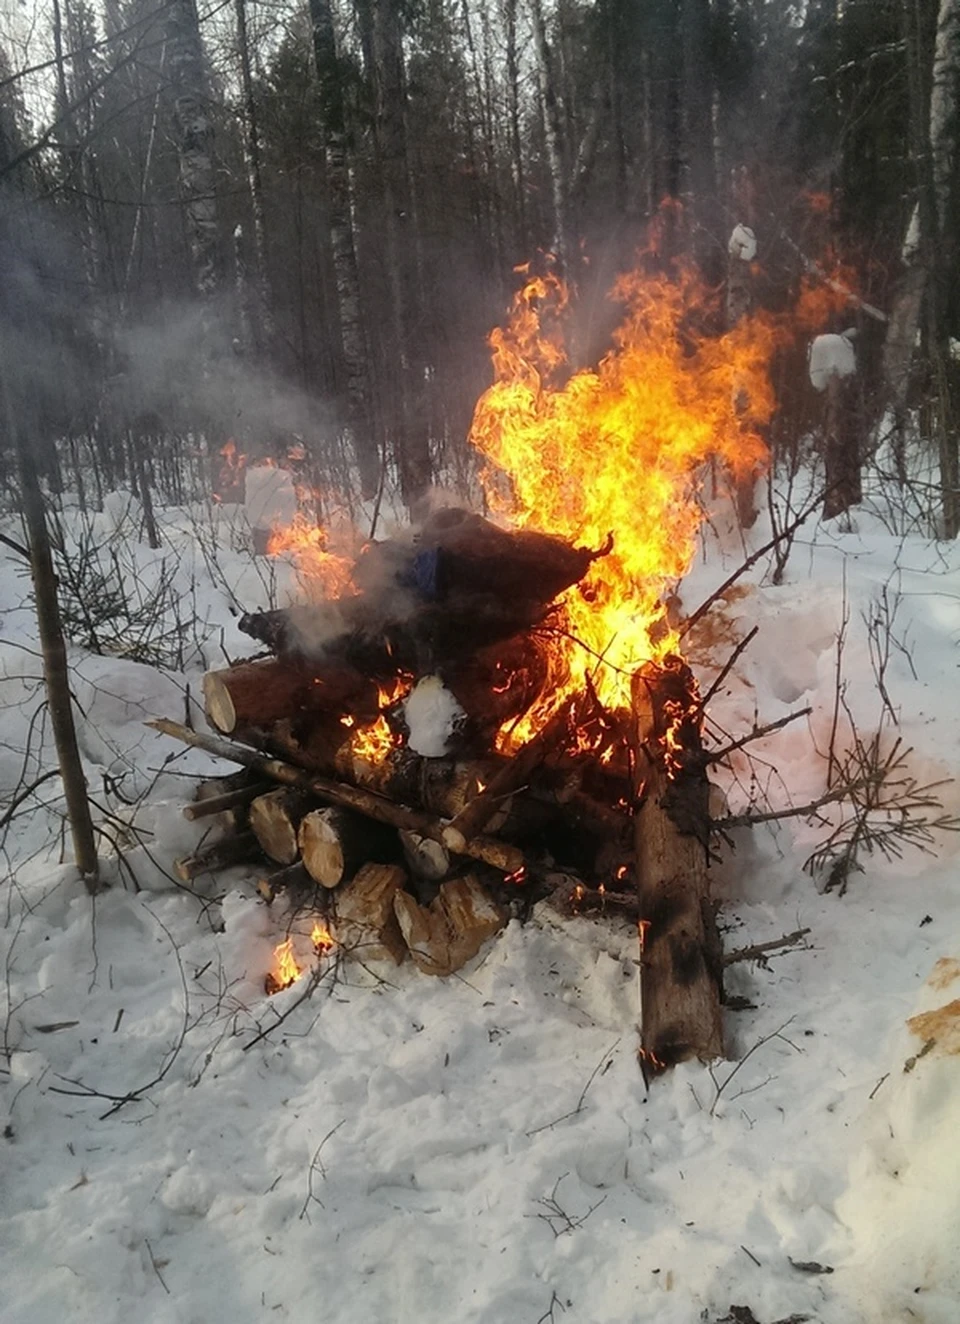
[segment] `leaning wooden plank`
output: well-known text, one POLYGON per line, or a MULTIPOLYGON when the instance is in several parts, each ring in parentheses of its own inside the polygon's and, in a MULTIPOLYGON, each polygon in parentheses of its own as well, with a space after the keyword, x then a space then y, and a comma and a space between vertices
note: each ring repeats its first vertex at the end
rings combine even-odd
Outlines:
POLYGON ((370 863, 363 866, 352 879, 339 888, 334 897, 335 912, 331 924, 336 941, 347 957, 361 962, 391 959, 398 965, 405 959, 407 949, 394 908, 394 897, 405 881, 404 869, 397 865, 370 863))
MULTIPOLYGON (((266 757, 252 749, 195 731, 169 719, 161 718, 145 724, 192 747, 203 749, 217 757, 251 768, 281 784, 301 788, 331 803, 354 809, 377 821, 443 842, 443 821, 424 812, 406 808, 371 792, 307 772, 278 760, 266 757)), ((520 850, 494 838, 478 836, 465 844, 461 853, 486 863, 507 874, 513 874, 524 867, 524 857, 520 850)))
POLYGON ((653 1074, 676 1063, 695 1057, 707 1061, 723 1055, 721 1000, 722 952, 708 886, 709 788, 700 732, 702 713, 692 672, 679 658, 667 657, 662 665, 647 664, 635 675, 632 690, 637 756, 636 864, 640 907, 641 959, 641 1058, 645 1073, 653 1074))

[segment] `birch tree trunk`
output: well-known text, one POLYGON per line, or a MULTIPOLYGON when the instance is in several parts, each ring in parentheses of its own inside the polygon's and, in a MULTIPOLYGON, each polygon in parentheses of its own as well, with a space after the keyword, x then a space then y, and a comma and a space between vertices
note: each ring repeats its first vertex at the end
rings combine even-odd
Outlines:
POLYGON ((561 275, 568 276, 569 238, 567 224, 566 174, 564 164, 562 122, 541 0, 530 0, 530 10, 533 26, 538 84, 540 91, 547 161, 550 180, 553 217, 553 249, 561 275))
POLYGON ((244 153, 253 222, 254 252, 256 272, 256 338, 260 348, 268 352, 272 346, 275 334, 267 276, 266 232, 262 180, 260 128, 252 77, 246 0, 234 0, 244 113, 244 153))
POLYGON ((346 383, 351 437, 365 497, 374 496, 379 480, 380 460, 372 414, 368 348, 363 321, 360 284, 353 224, 353 206, 343 90, 330 0, 309 0, 313 45, 323 111, 328 214, 336 289, 340 339, 346 383))
POLYGON ((405 118, 405 84, 400 11, 400 0, 364 0, 371 22, 371 43, 376 106, 375 127, 383 179, 386 244, 386 259, 395 367, 391 425, 393 448, 399 472, 402 496, 409 509, 424 495, 433 477, 428 435, 412 424, 414 347, 412 341, 414 321, 407 258, 414 235, 404 236, 402 229, 413 231, 405 118))
POLYGON ((195 286, 202 298, 209 300, 217 293, 220 283, 216 191, 213 161, 214 127, 209 112, 209 94, 196 4, 196 0, 168 0, 166 35, 167 64, 174 95, 174 119, 180 170, 180 184, 185 210, 195 286))
POLYGON ((938 399, 938 437, 944 537, 952 541, 960 530, 960 381, 951 350, 949 317, 950 286, 957 279, 956 260, 958 249, 956 237, 958 190, 958 141, 960 129, 960 0, 940 0, 933 64, 930 109, 930 139, 936 231, 934 281, 928 293, 928 312, 938 399))
POLYGON ((526 188, 522 141, 517 37, 517 0, 503 0, 503 11, 506 47, 505 52, 507 87, 507 98, 511 168, 515 192, 518 248, 522 253, 527 247, 526 188))

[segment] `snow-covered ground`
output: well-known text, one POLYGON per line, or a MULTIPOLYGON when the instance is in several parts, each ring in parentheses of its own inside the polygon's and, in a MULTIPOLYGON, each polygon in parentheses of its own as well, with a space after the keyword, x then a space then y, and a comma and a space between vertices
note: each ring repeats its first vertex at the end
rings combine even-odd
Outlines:
MULTIPOLYGON (((115 501, 100 525, 147 584, 162 585, 191 628, 174 670, 72 650, 81 739, 91 791, 128 863, 107 865, 116 884, 91 903, 70 866, 60 863, 64 821, 55 778, 18 804, 13 798, 52 765, 27 580, 15 554, 0 548, 0 809, 6 870, 0 935, 5 983, 0 1315, 5 1324, 321 1320, 345 1324, 683 1324, 732 1318, 834 1324, 955 1324, 960 1317, 960 837, 939 837, 936 855, 864 858, 845 896, 821 894, 803 864, 827 830, 798 820, 738 831, 715 878, 728 950, 808 927, 807 946, 729 970, 728 991, 752 1005, 726 1015, 730 1062, 679 1067, 646 1090, 637 1063, 637 936, 626 923, 560 917, 543 905, 525 926, 515 922, 457 977, 433 981, 408 964, 376 979, 329 961, 307 1001, 301 984, 268 999, 262 985, 285 915, 262 904, 242 869, 211 881, 206 899, 171 884, 164 871, 200 837, 179 811, 212 763, 143 727, 151 715, 181 717, 205 667, 250 650, 228 607, 266 605, 277 586, 232 548, 228 522, 201 539, 187 512, 164 511, 165 550, 137 546, 115 501)), ((856 533, 803 528, 781 587, 770 586, 762 560, 700 633, 696 656, 707 682, 752 625, 760 631, 710 706, 713 720, 734 737, 810 704, 813 714, 756 745, 758 787, 741 760, 727 779, 732 813, 756 790, 780 806, 822 794, 836 689, 837 635, 845 615, 845 699, 865 735, 882 715, 867 623, 883 604, 892 621, 884 684, 920 783, 956 777, 960 764, 957 688, 960 548, 895 536, 864 515, 856 533)), ((735 568, 743 550, 714 535, 681 591, 690 610, 735 568)), ((956 784, 938 792, 956 812, 956 784)))

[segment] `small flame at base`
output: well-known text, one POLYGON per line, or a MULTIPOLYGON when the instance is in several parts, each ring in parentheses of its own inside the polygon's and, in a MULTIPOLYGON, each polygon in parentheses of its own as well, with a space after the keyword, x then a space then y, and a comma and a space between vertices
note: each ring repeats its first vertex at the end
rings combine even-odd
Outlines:
MULTIPOLYGON (((265 988, 268 995, 272 995, 290 987, 299 980, 305 972, 305 967, 301 967, 294 953, 292 937, 288 938, 274 949, 273 958, 273 968, 265 977, 265 988)), ((310 936, 311 944, 317 957, 323 957, 336 946, 335 939, 327 928, 319 920, 314 923, 310 936)))

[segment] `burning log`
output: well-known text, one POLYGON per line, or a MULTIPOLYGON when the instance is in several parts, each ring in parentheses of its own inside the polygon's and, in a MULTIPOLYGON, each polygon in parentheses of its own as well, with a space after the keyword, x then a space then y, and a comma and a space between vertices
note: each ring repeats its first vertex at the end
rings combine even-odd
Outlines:
POLYGON ((461 743, 465 747, 490 748, 497 731, 507 723, 522 716, 540 695, 548 678, 548 661, 546 651, 535 637, 525 634, 481 649, 457 665, 446 667, 443 681, 467 716, 461 743))
POLYGON ((471 657, 486 646, 518 636, 538 622, 557 595, 584 577, 595 558, 609 552, 612 543, 597 551, 574 547, 557 537, 526 530, 506 530, 468 511, 445 509, 433 514, 414 537, 368 544, 354 567, 353 578, 357 593, 313 610, 301 607, 243 616, 238 626, 283 658, 293 660, 316 656, 343 660, 367 676, 386 677, 401 669, 415 674, 471 657))
POLYGON ((370 863, 365 865, 336 892, 335 913, 332 926, 335 939, 347 956, 359 961, 376 961, 390 959, 399 965, 405 959, 407 948, 394 907, 395 897, 405 881, 404 870, 397 865, 370 863))
POLYGON ((438 895, 429 907, 422 907, 408 892, 396 891, 394 898, 394 906, 401 931, 415 963, 423 973, 444 976, 458 970, 479 951, 484 942, 503 927, 507 918, 471 875, 441 885, 438 895))
POLYGON ((299 857, 298 832, 301 821, 309 807, 309 800, 301 791, 282 788, 271 790, 255 799, 250 806, 250 826, 267 857, 281 865, 293 865, 299 857))
POLYGON ((637 808, 635 816, 636 866, 640 904, 642 1024, 641 1051, 645 1068, 656 1071, 693 1057, 708 1060, 723 1056, 721 1003, 722 953, 708 884, 709 788, 700 730, 702 716, 695 682, 689 669, 679 658, 668 657, 662 666, 647 664, 634 676, 633 693, 637 748, 637 808))
POLYGON ((325 888, 331 889, 355 875, 362 865, 368 862, 386 863, 397 857, 398 850, 395 840, 383 827, 360 814, 342 807, 333 806, 307 812, 300 824, 298 840, 303 863, 311 877, 325 888))
POLYGON ((377 711, 375 685, 350 667, 335 664, 313 665, 303 661, 268 659, 238 664, 226 669, 206 673, 203 679, 205 712, 212 725, 225 735, 247 728, 267 728, 281 719, 294 721, 306 715, 352 713, 356 716, 368 714, 373 718, 377 711))

